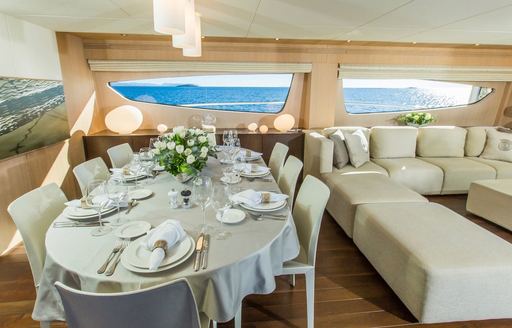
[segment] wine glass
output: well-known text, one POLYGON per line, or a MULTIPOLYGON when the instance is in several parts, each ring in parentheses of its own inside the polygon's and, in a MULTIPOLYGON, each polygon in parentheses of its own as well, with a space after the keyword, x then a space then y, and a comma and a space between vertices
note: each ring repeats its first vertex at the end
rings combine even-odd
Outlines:
POLYGON ((213 192, 213 185, 212 180, 210 177, 203 175, 199 175, 194 179, 193 184, 193 191, 192 189, 194 199, 197 204, 201 207, 203 215, 203 222, 199 229, 200 231, 205 232, 209 228, 206 223, 206 208, 211 200, 213 192))
POLYGON ((112 227, 103 225, 102 217, 102 213, 105 208, 109 206, 111 202, 109 198, 103 199, 103 198, 107 193, 106 184, 106 180, 93 180, 88 183, 86 190, 86 204, 97 212, 100 226, 91 231, 91 236, 101 236, 106 234, 112 231, 112 227), (99 199, 95 202, 94 200, 95 195, 99 199))
POLYGON ((126 189, 122 191, 123 186, 119 186, 119 181, 112 177, 106 185, 106 189, 108 197, 114 204, 117 208, 117 214, 116 218, 110 221, 111 226, 118 226, 123 224, 120 214, 120 208, 121 202, 126 201, 128 197, 128 193, 126 189))
POLYGON ((220 221, 220 226, 218 230, 216 235, 216 239, 223 240, 231 236, 230 232, 225 230, 224 221, 224 216, 227 210, 230 208, 231 204, 229 198, 229 186, 220 186, 220 185, 214 188, 214 192, 212 200, 212 206, 214 209, 216 214, 216 218, 220 221))
POLYGON ((232 139, 231 150, 231 161, 234 163, 232 164, 236 163, 237 157, 240 152, 241 148, 240 139, 238 138, 234 138, 232 139))

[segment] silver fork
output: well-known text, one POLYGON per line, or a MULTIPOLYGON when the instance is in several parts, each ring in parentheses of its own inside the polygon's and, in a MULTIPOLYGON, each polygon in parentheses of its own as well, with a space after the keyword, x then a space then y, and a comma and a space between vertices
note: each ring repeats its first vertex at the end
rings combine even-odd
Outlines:
POLYGON ((105 273, 106 276, 110 276, 114 273, 119 262, 121 258, 121 256, 124 250, 128 245, 129 243, 128 241, 124 240, 120 249, 117 253, 112 263, 105 273))
POLYGON ((97 271, 98 274, 103 274, 106 270, 108 265, 119 251, 120 251, 123 245, 124 244, 120 243, 114 247, 108 257, 104 263, 97 271))

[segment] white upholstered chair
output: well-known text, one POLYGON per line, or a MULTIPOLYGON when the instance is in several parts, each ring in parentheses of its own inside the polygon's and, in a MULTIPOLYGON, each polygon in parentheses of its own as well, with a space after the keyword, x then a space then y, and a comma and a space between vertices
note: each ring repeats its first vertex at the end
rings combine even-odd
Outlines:
POLYGON ((289 149, 289 147, 281 143, 277 142, 274 146, 270 157, 268 165, 275 180, 277 181, 279 177, 280 171, 282 168, 285 162, 286 157, 289 149))
POLYGON ((196 302, 188 282, 184 279, 179 279, 174 281, 138 291, 114 293, 93 293, 80 291, 69 287, 59 282, 54 283, 61 297, 66 316, 67 325, 71 328, 81 328, 85 327, 106 328, 112 327, 135 328, 143 327, 150 328, 204 328, 208 327, 209 321, 206 317, 200 320, 196 302))
POLYGON ((287 159, 285 164, 281 170, 280 175, 278 179, 278 184, 281 192, 289 196, 288 200, 291 208, 293 208, 293 203, 297 181, 303 166, 303 163, 299 159, 292 155, 287 159))
POLYGON ((315 266, 318 237, 323 214, 330 195, 330 190, 325 184, 315 177, 308 175, 304 180, 299 191, 293 210, 293 217, 299 239, 300 247, 300 252, 298 257, 291 261, 284 263, 283 274, 293 275, 298 274, 305 274, 306 282, 307 308, 307 318, 308 328, 314 328, 314 299, 315 277, 315 266))
MULTIPOLYGON (((46 254, 45 241, 46 232, 53 221, 63 210, 67 201, 66 197, 60 188, 54 183, 37 188, 19 197, 10 204, 7 209, 22 237, 25 247, 37 292, 39 283, 43 270, 46 254)), ((41 327, 50 327, 50 322, 41 322, 41 327)))
POLYGON ((101 157, 96 158, 92 159, 78 165, 72 170, 77 180, 83 196, 85 195, 86 189, 89 182, 95 180, 107 180, 109 177, 109 171, 107 166, 101 157))
POLYGON ((122 143, 124 144, 117 145, 107 149, 107 153, 110 159, 113 168, 121 168, 128 164, 132 161, 133 157, 133 151, 131 147, 128 143, 122 143))

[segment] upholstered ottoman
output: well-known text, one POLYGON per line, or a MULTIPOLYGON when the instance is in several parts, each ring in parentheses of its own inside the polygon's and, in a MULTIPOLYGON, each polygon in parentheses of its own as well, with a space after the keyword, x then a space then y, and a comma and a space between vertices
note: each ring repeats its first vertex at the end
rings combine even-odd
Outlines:
POLYGON ((497 180, 482 180, 473 182, 470 186, 466 205, 467 211, 493 222, 507 229, 512 231, 512 179, 501 179, 497 180))
POLYGON ((361 251, 417 319, 425 323, 489 319, 494 318, 512 318, 512 245, 447 208, 435 203, 417 204, 398 203, 394 204, 370 204, 358 206, 354 229, 354 241, 361 251))
POLYGON ((327 205, 327 209, 337 222, 343 229, 349 237, 352 237, 354 219, 357 206, 361 204, 376 203, 403 202, 413 202, 428 203, 427 199, 419 194, 405 187, 399 183, 393 181, 388 177, 382 174, 374 173, 355 173, 345 175, 337 174, 323 175, 324 180, 331 190, 331 195, 327 205))

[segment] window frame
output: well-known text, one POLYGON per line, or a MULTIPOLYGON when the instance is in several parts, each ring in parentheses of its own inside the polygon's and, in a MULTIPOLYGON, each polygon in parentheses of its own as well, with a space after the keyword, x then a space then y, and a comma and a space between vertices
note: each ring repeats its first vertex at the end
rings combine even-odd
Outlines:
MULTIPOLYGON (((136 100, 130 99, 122 94, 111 85, 111 83, 122 82, 124 81, 110 81, 106 83, 107 87, 124 99, 132 102, 171 107, 182 109, 195 110, 193 109, 201 110, 222 112, 233 113, 256 114, 260 114, 275 115, 282 113, 285 108, 289 98, 292 88, 293 83, 297 73, 268 73, 266 74, 285 75, 291 75, 290 85, 289 86, 283 103, 279 111, 274 112, 252 111, 235 110, 221 109, 217 109, 200 107, 196 107, 167 104, 160 103, 156 102, 152 102, 140 100, 136 100)), ((218 76, 227 75, 267 75, 264 73, 246 73, 242 74, 225 74, 193 75, 190 76, 209 76, 220 75, 218 76)), ((139 79, 140 80, 147 80, 164 78, 166 77, 159 77, 155 78, 139 79)), ((179 77, 185 77, 184 75, 179 77)))

